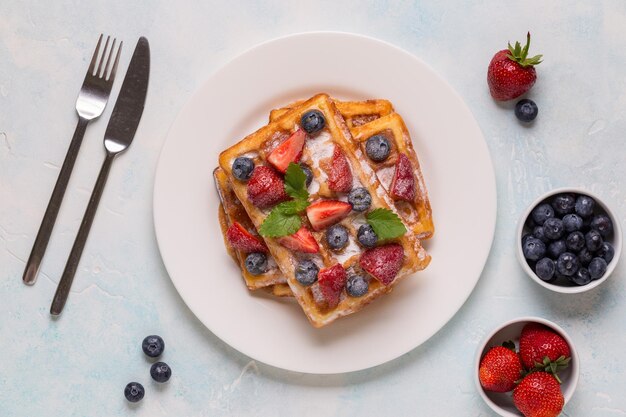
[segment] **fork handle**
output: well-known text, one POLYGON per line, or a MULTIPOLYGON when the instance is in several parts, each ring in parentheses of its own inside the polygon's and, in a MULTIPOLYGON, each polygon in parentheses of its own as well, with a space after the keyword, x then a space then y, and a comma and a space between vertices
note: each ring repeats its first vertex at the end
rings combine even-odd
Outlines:
POLYGON ((62 311, 67 299, 85 245, 106 183, 115 154, 108 152, 101 168, 97 181, 93 190, 87 207, 74 243, 51 305, 50 314, 55 315, 59 315, 62 311))
POLYGON ((23 283, 30 285, 34 284, 53 229, 62 201, 75 163, 89 120, 79 117, 76 128, 58 177, 43 218, 37 235, 23 274, 23 283))

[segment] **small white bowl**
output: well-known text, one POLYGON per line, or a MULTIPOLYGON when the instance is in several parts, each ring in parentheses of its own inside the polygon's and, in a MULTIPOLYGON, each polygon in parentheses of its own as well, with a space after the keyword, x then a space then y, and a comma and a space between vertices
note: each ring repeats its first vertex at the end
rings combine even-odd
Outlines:
POLYGON ((491 347, 497 346, 508 340, 515 342, 516 348, 519 348, 519 338, 523 327, 530 322, 534 322, 542 324, 550 328, 563 337, 570 347, 571 359, 568 368, 558 373, 562 381, 561 388, 564 397, 565 405, 571 399, 577 386, 579 375, 579 358, 572 340, 570 338, 561 327, 550 321, 539 317, 520 317, 504 323, 492 331, 483 341, 479 346, 477 350, 473 371, 476 388, 482 398, 489 407, 500 416, 507 417, 524 417, 514 405, 511 393, 503 393, 489 392, 484 390, 480 383, 479 376, 479 367, 481 359, 491 347))
POLYGON ((566 187, 556 189, 542 195, 530 204, 519 219, 516 235, 516 247, 517 259, 527 275, 537 283, 545 288, 556 292, 569 294, 580 293, 590 290, 600 285, 607 280, 617 265, 622 251, 622 232, 619 219, 611 209, 603 202, 601 198, 591 192, 581 188, 566 187), (613 235, 607 241, 613 245, 615 252, 614 257, 608 265, 606 272, 602 277, 584 286, 578 286, 574 284, 568 285, 563 285, 556 283, 545 282, 538 277, 528 264, 524 256, 522 248, 522 237, 527 230, 526 222, 532 210, 541 203, 546 202, 555 195, 562 193, 570 193, 586 195, 594 199, 596 203, 596 207, 595 212, 599 213, 603 212, 609 217, 613 224, 613 235))

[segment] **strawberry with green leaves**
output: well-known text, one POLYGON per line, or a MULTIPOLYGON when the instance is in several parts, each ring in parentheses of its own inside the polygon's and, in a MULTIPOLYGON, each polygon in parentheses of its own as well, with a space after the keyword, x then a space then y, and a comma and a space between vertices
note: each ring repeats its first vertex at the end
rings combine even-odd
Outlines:
POLYGON ((559 383, 552 374, 544 372, 532 372, 523 378, 513 391, 513 399, 515 407, 526 417, 556 417, 560 414, 564 404, 564 398, 559 383))
POLYGON ((561 370, 567 367, 571 359, 570 347, 562 337, 551 329, 539 323, 529 323, 524 326, 521 333, 519 346, 521 362, 527 370, 542 370, 553 374, 559 383, 560 381, 557 373, 561 370))

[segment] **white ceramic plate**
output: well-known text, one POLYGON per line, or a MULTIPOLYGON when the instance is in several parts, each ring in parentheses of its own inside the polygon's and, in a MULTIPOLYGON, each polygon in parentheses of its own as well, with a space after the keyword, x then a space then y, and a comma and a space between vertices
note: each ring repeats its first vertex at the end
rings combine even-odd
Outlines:
POLYGON ((492 243, 496 217, 496 192, 494 172, 487 147, 478 125, 463 101, 447 83, 416 57, 389 44, 369 38, 345 33, 308 33, 290 36, 264 43, 240 55, 210 77, 184 107, 172 126, 162 150, 156 174, 154 193, 154 219, 157 239, 164 263, 173 282, 186 304, 213 333, 237 350, 261 362, 288 370, 323 374, 355 371, 378 365, 398 357, 426 341, 449 321, 469 296, 480 276, 492 243), (248 292, 235 265, 225 251, 217 218, 218 199, 211 176, 220 152, 266 123, 270 109, 310 96, 324 91, 339 99, 385 98, 390 99, 407 124, 421 163, 430 195, 436 227, 436 236, 425 244, 433 259, 427 270, 402 282, 393 293, 379 299, 360 312, 321 329, 313 329, 296 303, 248 292))

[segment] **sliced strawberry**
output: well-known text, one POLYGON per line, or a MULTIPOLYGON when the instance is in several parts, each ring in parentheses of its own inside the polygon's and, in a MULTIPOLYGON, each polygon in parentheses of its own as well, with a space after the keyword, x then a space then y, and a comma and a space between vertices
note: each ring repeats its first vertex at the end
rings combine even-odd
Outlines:
POLYGON ((318 272, 318 281, 321 292, 328 304, 328 307, 333 308, 338 305, 340 295, 346 283, 346 270, 338 263, 331 267, 322 269, 318 272))
POLYGON ((335 145, 328 174, 328 184, 331 191, 348 193, 352 188, 352 184, 353 180, 350 166, 343 152, 339 146, 335 145))
POLYGON ((314 230, 319 231, 329 226, 338 222, 348 215, 352 208, 352 207, 349 203, 336 200, 321 200, 310 205, 306 210, 307 216, 314 230))
POLYGON ((385 285, 389 285, 394 279, 401 268, 403 263, 404 251, 402 246, 398 244, 390 244, 366 250, 362 255, 359 262, 361 268, 370 274, 385 285))
POLYGON ((285 173, 290 162, 298 162, 302 154, 302 150, 305 142, 306 134, 304 130, 298 129, 292 135, 273 150, 267 159, 277 170, 283 173, 285 173))
POLYGON ((414 201, 416 194, 415 180, 413 172, 413 167, 408 157, 403 153, 399 153, 395 166, 395 170, 391 185, 391 198, 403 200, 410 202, 414 201))
POLYGON ((297 232, 291 235, 279 238, 278 242, 285 247, 292 250, 307 253, 316 253, 319 251, 319 247, 315 239, 309 230, 303 225, 297 232))
POLYGON ((263 241, 258 237, 253 235, 238 222, 235 222, 227 229, 226 236, 231 246, 235 249, 245 253, 258 252, 268 252, 267 248, 263 241))
POLYGON ((284 189, 284 180, 271 168, 264 165, 255 167, 247 184, 247 193, 248 197, 253 204, 259 208, 267 208, 272 206, 289 198, 284 189))

